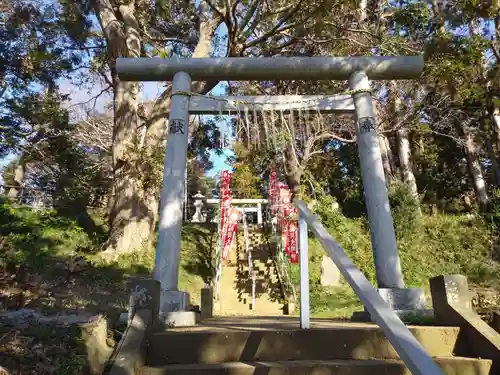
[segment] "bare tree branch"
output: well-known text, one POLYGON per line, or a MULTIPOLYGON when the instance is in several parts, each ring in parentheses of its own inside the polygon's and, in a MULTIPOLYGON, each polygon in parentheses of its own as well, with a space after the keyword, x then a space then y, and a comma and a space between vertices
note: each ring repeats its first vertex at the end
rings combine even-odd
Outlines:
POLYGON ((93 101, 94 101, 93 108, 95 108, 97 99, 103 95, 104 94, 108 92, 113 88, 111 87, 113 86, 109 85, 108 86, 104 88, 96 95, 92 97, 88 100, 84 102, 76 103, 73 104, 68 107, 68 108, 72 108, 72 107, 85 105, 93 101))
POLYGON ((213 0, 201 0, 203 1, 210 6, 210 7, 213 11, 217 13, 218 16, 222 19, 226 19, 225 14, 225 9, 220 9, 211 1, 213 0))

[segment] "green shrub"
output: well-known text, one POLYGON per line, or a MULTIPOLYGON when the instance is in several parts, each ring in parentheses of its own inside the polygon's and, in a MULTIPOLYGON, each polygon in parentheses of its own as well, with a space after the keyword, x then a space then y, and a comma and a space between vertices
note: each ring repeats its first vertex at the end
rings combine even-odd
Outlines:
POLYGON ((74 220, 58 216, 53 210, 45 210, 39 211, 26 207, 13 205, 5 201, 0 201, 0 233, 3 248, 0 254, 0 262, 12 262, 25 265, 28 271, 36 271, 47 267, 52 268, 55 259, 62 257, 74 256, 81 249, 92 247, 92 240, 74 220))
POLYGON ((392 216, 396 233, 398 237, 407 235, 414 232, 417 228, 421 216, 419 202, 413 195, 407 184, 397 183, 393 183, 389 191, 389 197, 392 216))
POLYGON ((490 196, 490 201, 487 210, 483 214, 483 216, 488 223, 492 226, 496 233, 500 233, 500 189, 496 189, 490 196))
POLYGON ((417 230, 410 235, 398 238, 399 251, 406 283, 410 286, 427 286, 429 277, 445 274, 465 274, 471 282, 483 285, 496 285, 500 271, 500 264, 492 259, 492 233, 489 227, 482 218, 468 218, 463 215, 439 215, 435 216, 423 216, 417 230))
POLYGON ((360 269, 370 281, 375 282, 375 272, 371 247, 370 233, 367 230, 367 223, 365 218, 347 218, 338 210, 332 209, 333 198, 328 196, 318 199, 313 211, 319 216, 320 220, 332 236, 343 248, 352 260, 360 269))
MULTIPOLYGON (((431 216, 418 214, 418 206, 404 186, 398 186, 391 193, 394 220, 398 231, 398 246, 406 286, 428 288, 429 278, 445 274, 462 274, 467 276, 472 284, 491 287, 499 286, 500 263, 494 260, 493 252, 496 236, 489 223, 480 217, 468 217, 464 215, 443 215, 431 216)), ((369 232, 366 220, 362 218, 347 218, 337 210, 332 209, 333 197, 318 197, 313 209, 334 239, 342 246, 355 265, 361 270, 372 284, 376 287, 376 278, 369 232)), ((311 236, 309 241, 310 263, 310 288, 311 310, 317 316, 343 316, 351 310, 362 307, 348 285, 337 288, 325 288, 320 285, 320 266, 322 257, 325 253, 321 245, 311 236)), ((299 284, 299 266, 293 266, 292 275, 295 285, 299 284)))

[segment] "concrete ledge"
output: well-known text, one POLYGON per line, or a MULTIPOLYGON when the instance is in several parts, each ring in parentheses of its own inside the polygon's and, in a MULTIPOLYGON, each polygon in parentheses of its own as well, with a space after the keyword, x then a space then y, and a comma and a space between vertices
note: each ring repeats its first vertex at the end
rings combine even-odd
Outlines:
MULTIPOLYGON (((228 322, 227 328, 217 327, 216 322, 206 322, 206 329, 195 329, 169 330, 153 333, 150 337, 150 344, 153 349, 148 351, 148 366, 159 366, 171 364, 217 363, 230 362, 320 360, 366 360, 376 358, 399 359, 400 357, 386 336, 383 330, 375 325, 336 323, 321 325, 305 330, 298 328, 296 322, 293 327, 277 327, 273 324, 279 324, 279 319, 274 319, 276 323, 256 323, 258 329, 238 325, 237 320, 228 322)), ((423 327, 409 326, 409 330, 432 357, 449 357, 453 355, 460 329, 453 327, 423 327)), ((256 318, 248 318, 249 322, 256 318)))
POLYGON ((145 364, 146 354, 147 337, 146 332, 151 324, 153 315, 151 310, 137 310, 128 325, 124 333, 122 338, 118 344, 114 355, 112 356, 111 367, 108 375, 134 375, 137 369, 145 364))
MULTIPOLYGON (((208 364, 169 365, 160 367, 150 367, 142 370, 143 375, 197 375, 201 374, 206 375, 235 374, 244 375, 266 374, 279 375, 327 375, 365 375, 372 374, 395 375, 410 374, 402 361, 392 360, 372 360, 318 360, 284 361, 237 362, 208 364)), ((490 375, 490 361, 455 357, 453 358, 437 358, 436 362, 447 374, 480 375, 490 375)))
POLYGON ((493 360, 492 374, 500 374, 500 335, 473 311, 471 301, 471 295, 468 287, 467 278, 462 275, 448 275, 435 277, 430 280, 431 291, 436 320, 438 324, 459 326, 461 330, 460 333, 460 338, 456 349, 459 355, 466 355, 481 358, 493 360))

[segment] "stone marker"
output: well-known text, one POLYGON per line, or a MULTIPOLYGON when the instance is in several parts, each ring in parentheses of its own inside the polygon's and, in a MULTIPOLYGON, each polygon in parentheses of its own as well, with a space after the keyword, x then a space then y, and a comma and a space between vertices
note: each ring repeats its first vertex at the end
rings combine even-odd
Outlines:
POLYGON ((493 363, 490 374, 500 374, 500 335, 479 316, 472 308, 472 296, 469 290, 466 276, 460 275, 447 275, 443 276, 438 276, 430 279, 430 285, 436 320, 439 325, 456 326, 460 327, 461 333, 461 339, 455 346, 455 352, 460 356, 466 355, 485 359, 491 359, 493 363))
POLYGON ((131 322, 136 311, 141 310, 150 310, 152 315, 152 326, 155 326, 158 322, 160 295, 160 282, 157 280, 146 278, 131 278, 128 284, 129 296, 128 318, 128 322, 131 322))
POLYGON ((321 266, 321 275, 320 282, 322 286, 336 286, 340 285, 340 279, 341 275, 338 268, 330 257, 325 254, 322 259, 321 266))
POLYGON ((206 287, 201 289, 201 318, 212 318, 213 316, 214 300, 213 288, 211 287, 206 287))

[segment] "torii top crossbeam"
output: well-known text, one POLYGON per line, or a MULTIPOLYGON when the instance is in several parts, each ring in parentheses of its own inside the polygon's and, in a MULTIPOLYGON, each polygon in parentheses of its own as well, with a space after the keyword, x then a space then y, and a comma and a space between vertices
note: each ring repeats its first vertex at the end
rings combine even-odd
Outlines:
POLYGON ((361 71, 365 72, 370 80, 414 79, 419 77, 424 67, 423 56, 373 56, 371 57, 281 57, 257 58, 118 58, 116 64, 117 71, 120 79, 127 81, 171 81, 177 72, 184 72, 190 75, 192 80, 222 80, 243 81, 254 80, 258 81, 275 80, 347 80, 354 72, 361 71))

